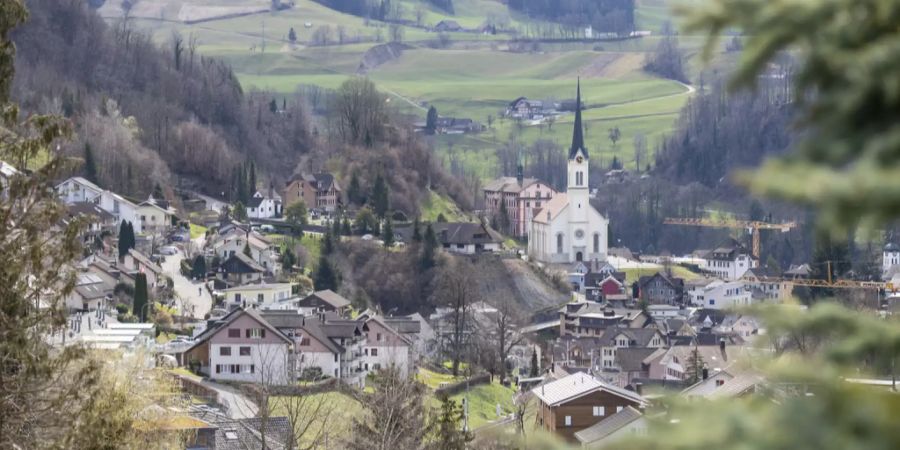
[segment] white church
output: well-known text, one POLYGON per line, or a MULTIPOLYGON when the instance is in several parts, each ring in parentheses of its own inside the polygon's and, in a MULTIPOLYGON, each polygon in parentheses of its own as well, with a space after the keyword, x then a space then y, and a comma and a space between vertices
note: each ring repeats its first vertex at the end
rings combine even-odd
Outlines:
POLYGON ((577 88, 575 120, 572 143, 568 156, 567 191, 555 194, 545 207, 535 212, 532 220, 528 245, 528 251, 531 258, 546 263, 561 264, 596 260, 605 261, 607 256, 608 220, 590 204, 588 176, 589 172, 589 156, 584 144, 581 112, 580 81, 577 88))

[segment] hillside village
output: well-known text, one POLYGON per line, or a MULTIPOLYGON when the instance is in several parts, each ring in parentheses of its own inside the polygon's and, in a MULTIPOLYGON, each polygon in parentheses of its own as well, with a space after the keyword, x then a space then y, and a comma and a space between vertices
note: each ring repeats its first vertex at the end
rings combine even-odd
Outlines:
MULTIPOLYGON (((897 315, 900 305, 900 250, 891 203, 861 202, 844 190, 833 194, 859 216, 848 218, 789 189, 748 178, 745 167, 781 170, 774 162, 799 140, 786 118, 796 106, 786 67, 803 64, 788 54, 757 71, 759 96, 726 95, 722 74, 736 70, 746 35, 731 35, 703 69, 693 55, 703 45, 698 36, 673 32, 666 1, 579 0, 561 4, 539 0, 91 1, 63 5, 36 0, 1 8, 0 54, 0 102, 12 108, 0 121, 0 251, 10 262, 0 278, 0 354, 6 361, 0 448, 354 449, 645 448, 775 448, 775 443, 743 447, 729 439, 769 439, 755 428, 769 427, 774 437, 809 435, 804 425, 789 425, 795 415, 843 432, 841 407, 856 417, 857 441, 834 439, 850 448, 883 448, 861 438, 888 436, 896 403, 897 315), (92 74, 64 75, 71 58, 84 59, 92 74), (53 44, 69 40, 69 50, 43 58, 53 44)), ((792 175, 806 184, 804 167, 792 175)))

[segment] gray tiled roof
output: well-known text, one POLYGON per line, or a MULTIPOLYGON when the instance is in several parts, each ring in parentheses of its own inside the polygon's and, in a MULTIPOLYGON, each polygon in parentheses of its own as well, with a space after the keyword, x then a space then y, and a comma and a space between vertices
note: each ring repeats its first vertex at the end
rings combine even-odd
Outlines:
POLYGON ((576 439, 583 444, 593 443, 606 437, 628 425, 642 417, 642 412, 632 407, 628 406, 610 417, 604 419, 592 426, 580 431, 575 434, 576 439))

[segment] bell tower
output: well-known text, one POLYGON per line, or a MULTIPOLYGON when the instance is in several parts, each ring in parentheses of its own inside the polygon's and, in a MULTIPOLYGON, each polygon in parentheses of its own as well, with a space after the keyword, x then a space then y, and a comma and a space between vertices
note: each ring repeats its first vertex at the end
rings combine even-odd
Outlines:
POLYGON ((569 216, 571 224, 580 224, 587 226, 589 202, 589 192, 588 183, 589 163, 588 152, 584 144, 582 117, 581 111, 582 107, 580 92, 580 80, 579 78, 576 96, 576 107, 572 143, 568 153, 567 192, 570 212, 569 216))

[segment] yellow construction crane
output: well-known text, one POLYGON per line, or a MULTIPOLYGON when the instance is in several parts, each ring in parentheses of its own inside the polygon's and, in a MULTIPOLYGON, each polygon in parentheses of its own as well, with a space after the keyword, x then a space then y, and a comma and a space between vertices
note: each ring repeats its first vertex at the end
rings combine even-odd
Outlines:
POLYGON ((778 224, 759 221, 724 219, 698 218, 665 218, 664 224, 707 227, 716 228, 740 228, 752 230, 752 253, 755 258, 759 259, 760 255, 760 235, 759 233, 761 229, 772 230, 779 230, 783 232, 787 232, 798 225, 794 221, 778 224))

